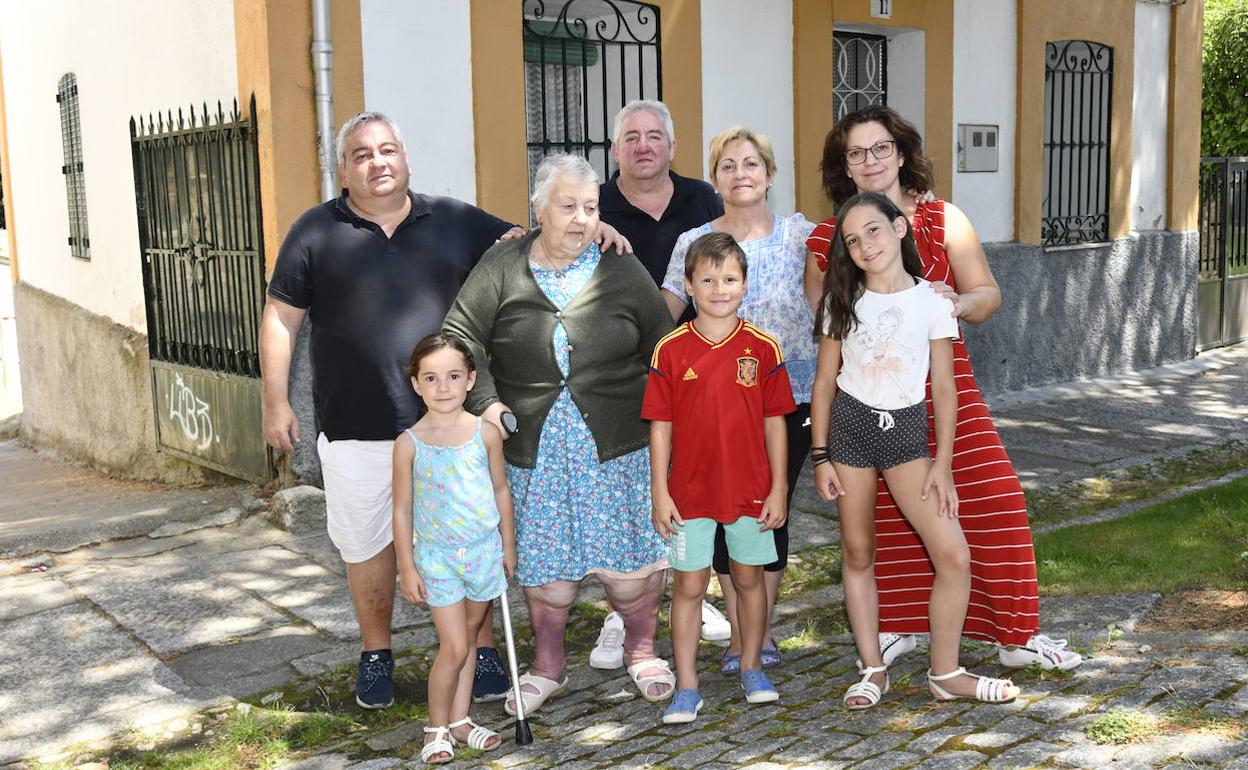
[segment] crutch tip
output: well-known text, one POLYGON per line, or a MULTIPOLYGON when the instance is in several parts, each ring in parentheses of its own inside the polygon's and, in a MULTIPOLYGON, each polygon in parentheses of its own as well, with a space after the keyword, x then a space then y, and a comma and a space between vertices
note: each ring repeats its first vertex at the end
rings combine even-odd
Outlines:
POLYGON ((515 724, 516 742, 517 745, 528 745, 533 742, 533 738, 527 718, 524 720, 517 720, 515 724))

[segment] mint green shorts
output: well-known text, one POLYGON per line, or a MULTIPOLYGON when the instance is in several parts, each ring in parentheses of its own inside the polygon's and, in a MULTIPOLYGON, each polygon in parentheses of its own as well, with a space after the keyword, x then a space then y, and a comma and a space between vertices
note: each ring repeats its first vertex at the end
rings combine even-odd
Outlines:
MULTIPOLYGON (((677 526, 669 544, 669 564, 671 568, 683 572, 693 572, 710 567, 712 563, 717 522, 708 518, 688 519, 683 526, 677 526)), ((767 565, 778 560, 773 530, 760 531, 761 524, 755 517, 743 516, 733 523, 723 524, 729 559, 743 565, 767 565)))

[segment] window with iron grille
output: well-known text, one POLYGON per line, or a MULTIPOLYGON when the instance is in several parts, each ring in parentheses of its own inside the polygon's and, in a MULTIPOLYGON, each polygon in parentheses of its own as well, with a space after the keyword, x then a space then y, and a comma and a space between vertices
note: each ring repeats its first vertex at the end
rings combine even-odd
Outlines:
POLYGON ((541 159, 552 152, 583 154, 604 180, 608 178, 611 137, 616 112, 632 99, 662 99, 659 8, 653 4, 623 0, 565 0, 549 3, 542 0, 522 0, 529 190, 541 159))
POLYGON ((838 121, 849 113, 870 106, 887 104, 887 40, 884 36, 847 32, 834 32, 834 90, 833 97, 835 117, 838 121))
POLYGON ((1045 248, 1104 242, 1109 238, 1110 133, 1112 104, 1113 49, 1091 41, 1067 40, 1046 43, 1043 166, 1042 244, 1045 248))
POLYGON ((90 245, 88 226, 78 92, 75 74, 67 73, 59 80, 57 94, 63 143, 63 161, 62 172, 65 178, 69 225, 68 242, 73 256, 90 260, 90 245))

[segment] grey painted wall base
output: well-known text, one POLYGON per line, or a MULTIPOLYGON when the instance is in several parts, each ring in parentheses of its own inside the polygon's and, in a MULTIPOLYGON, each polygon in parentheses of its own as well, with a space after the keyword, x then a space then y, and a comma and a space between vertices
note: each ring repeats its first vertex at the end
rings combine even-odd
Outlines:
POLYGON ((1200 241, 1196 232, 1144 231, 1112 242, 1107 246, 1047 252, 1038 247, 1013 243, 985 244, 988 261, 1002 292, 1002 309, 985 324, 963 326, 979 386, 986 392, 997 393, 1039 385, 1135 370, 1192 358, 1195 354, 1197 265, 1200 241))
POLYGON ((32 444, 48 448, 116 476, 178 484, 195 484, 224 479, 214 472, 157 452, 146 336, 23 282, 16 285, 14 295, 23 402, 21 435, 32 444))

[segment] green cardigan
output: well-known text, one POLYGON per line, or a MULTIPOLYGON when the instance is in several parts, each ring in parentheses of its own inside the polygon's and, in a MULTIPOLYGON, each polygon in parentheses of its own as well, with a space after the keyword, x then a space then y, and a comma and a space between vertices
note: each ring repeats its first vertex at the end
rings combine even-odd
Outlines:
POLYGON ((494 402, 503 401, 517 416, 518 432, 503 444, 508 463, 529 469, 535 466, 540 435, 547 415, 565 383, 555 360, 552 341, 555 324, 561 320, 566 328, 572 361, 566 384, 594 438, 600 461, 604 462, 648 445, 648 425, 639 417, 654 345, 674 327, 671 316, 647 270, 632 256, 620 256, 608 249, 588 282, 561 313, 538 286, 528 265, 531 246, 541 229, 522 238, 500 242, 487 251, 467 279, 445 319, 444 330, 462 337, 473 351, 477 366, 477 383, 468 396, 467 409, 478 414, 494 402))

